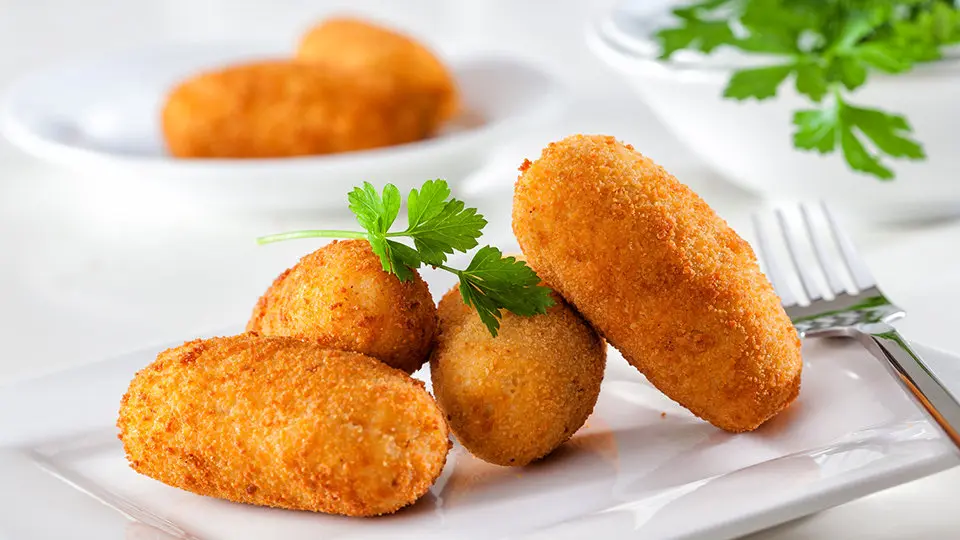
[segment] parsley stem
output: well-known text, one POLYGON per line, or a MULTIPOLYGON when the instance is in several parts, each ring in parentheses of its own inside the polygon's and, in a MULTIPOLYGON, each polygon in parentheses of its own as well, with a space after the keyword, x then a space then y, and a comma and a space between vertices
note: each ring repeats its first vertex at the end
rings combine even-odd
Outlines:
POLYGON ((840 84, 836 83, 832 83, 832 91, 835 101, 835 103, 838 108, 843 105, 844 101, 842 95, 842 90, 840 84))
POLYGON ((450 267, 442 264, 438 264, 440 265, 435 265, 435 267, 441 269, 459 276, 462 271, 450 267))
POLYGON ((311 238, 341 238, 364 239, 368 238, 367 234, 355 231, 337 230, 301 230, 270 235, 257 238, 257 244, 264 244, 294 239, 311 238))

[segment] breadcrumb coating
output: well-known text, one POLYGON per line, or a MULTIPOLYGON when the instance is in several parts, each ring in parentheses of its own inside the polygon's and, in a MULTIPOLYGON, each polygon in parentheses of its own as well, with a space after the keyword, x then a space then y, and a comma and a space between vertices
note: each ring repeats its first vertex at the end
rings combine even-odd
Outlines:
POLYGON ((514 189, 513 230, 531 266, 567 300, 655 386, 695 414, 721 428, 735 433, 754 429, 789 405, 798 396, 802 366, 799 338, 770 283, 761 272, 752 249, 699 196, 650 159, 612 137, 575 135, 549 145, 535 162, 524 164, 514 189))
POLYGON ((452 118, 459 110, 459 93, 454 77, 440 59, 424 45, 417 40, 396 30, 366 21, 349 17, 332 17, 316 25, 305 34, 298 47, 297 60, 359 72, 375 72, 392 77, 408 92, 429 96, 438 103, 436 122, 452 118))
POLYGON ((606 360, 606 344, 572 308, 555 295, 556 304, 543 315, 523 317, 505 311, 497 338, 492 337, 474 309, 464 305, 458 287, 453 287, 439 303, 440 330, 431 360, 431 374, 434 392, 450 426, 460 443, 476 456, 490 463, 511 466, 525 465, 550 453, 565 442, 581 427, 592 412, 598 398, 606 360))
POLYGON ((433 134, 439 126, 439 100, 431 95, 410 91, 392 77, 376 72, 346 72, 331 67, 293 61, 273 60, 231 66, 199 74, 177 85, 168 96, 160 116, 167 147, 172 155, 182 158, 272 158, 335 153, 376 148, 421 140, 433 134))
POLYGON ((304 257, 292 268, 282 273, 259 300, 247 325, 247 330, 266 335, 294 336, 312 339, 326 347, 362 353, 377 358, 391 366, 412 373, 427 361, 437 326, 436 306, 427 285, 416 271, 412 280, 403 283, 394 275, 384 272, 379 259, 372 251, 367 240, 335 241, 304 257))
POLYGON ((155 362, 137 373, 123 398, 117 424, 127 457, 134 470, 167 484, 199 494, 248 504, 357 516, 388 514, 414 502, 426 493, 443 469, 450 444, 443 416, 421 382, 370 357, 354 353, 329 350, 301 339, 244 335, 192 341, 160 353, 155 362))

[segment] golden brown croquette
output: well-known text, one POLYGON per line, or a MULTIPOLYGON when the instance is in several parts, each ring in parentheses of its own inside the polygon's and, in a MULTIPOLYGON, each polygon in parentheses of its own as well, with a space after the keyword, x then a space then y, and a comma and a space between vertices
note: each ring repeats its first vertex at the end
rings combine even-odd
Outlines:
POLYGON ((420 382, 372 358, 355 353, 326 350, 316 344, 292 338, 246 335, 192 341, 159 354, 155 362, 137 373, 122 400, 117 426, 128 460, 134 470, 162 482, 195 493, 243 503, 355 516, 368 516, 391 513, 423 497, 441 472, 449 449, 448 430, 438 407, 420 382))
POLYGON ((349 240, 333 242, 302 258, 295 266, 281 274, 259 300, 247 325, 247 330, 266 335, 294 336, 312 339, 326 347, 356 352, 375 357, 393 367, 412 373, 421 367, 427 360, 436 330, 436 307, 427 285, 416 271, 412 280, 401 282, 396 276, 383 271, 379 258, 374 254, 366 240, 349 240))
POLYGON ((275 60, 236 65, 200 74, 181 83, 170 92, 162 111, 162 127, 168 150, 178 158, 262 158, 313 155, 368 149, 416 141, 431 135, 439 125, 438 114, 440 103, 434 96, 408 91, 391 77, 375 72, 343 72, 334 68, 291 61, 275 60))
POLYGON ((534 163, 525 163, 514 189, 513 230, 530 265, 568 301, 655 386, 695 414, 721 428, 734 432, 752 430, 785 408, 798 396, 802 367, 799 338, 767 278, 760 271, 752 249, 699 196, 651 160, 611 137, 575 135, 549 145, 534 163))
POLYGON ((426 47, 416 40, 393 29, 352 17, 332 17, 313 27, 301 40, 297 53, 298 60, 355 72, 372 72, 392 77, 406 92, 428 96, 438 104, 436 110, 438 123, 455 115, 459 107, 458 89, 454 78, 442 61, 426 47))
POLYGON ((521 466, 547 455, 570 438, 584 423, 596 404, 605 366, 606 344, 572 308, 554 294, 555 304, 545 314, 527 317, 504 312, 498 336, 493 338, 474 309, 465 305, 456 286, 439 303, 440 330, 431 360, 431 374, 434 393, 451 429, 462 445, 479 458, 498 465, 521 466))

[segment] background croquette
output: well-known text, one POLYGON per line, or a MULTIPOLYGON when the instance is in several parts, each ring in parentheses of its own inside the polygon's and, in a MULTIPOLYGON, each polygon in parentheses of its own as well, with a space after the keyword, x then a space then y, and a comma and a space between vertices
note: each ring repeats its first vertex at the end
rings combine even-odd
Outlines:
POLYGON ((163 134, 169 151, 175 156, 185 158, 260 158, 311 155, 375 148, 420 140, 432 134, 438 126, 437 111, 440 106, 434 97, 405 90, 391 77, 373 72, 344 73, 333 68, 280 60, 234 66, 198 75, 178 85, 169 95, 162 111, 163 134))
POLYGON ((353 71, 378 73, 394 77, 406 90, 428 96, 438 103, 437 121, 449 119, 457 113, 459 106, 458 92, 454 77, 438 57, 418 41, 397 31, 362 20, 346 17, 336 17, 325 20, 311 29, 302 39, 297 52, 296 59, 353 71))
POLYGON ((452 430, 462 445, 479 458, 494 464, 520 466, 547 455, 570 438, 584 423, 596 404, 605 366, 606 344, 586 322, 568 305, 555 295, 556 304, 543 315, 524 317, 504 312, 498 337, 492 337, 474 309, 465 305, 456 286, 442 298, 439 306, 440 328, 435 349, 431 357, 431 375, 435 396, 452 430))
POLYGON ((366 240, 349 240, 333 242, 302 258, 295 266, 281 274, 259 300, 247 325, 247 330, 267 335, 295 336, 312 339, 326 347, 357 352, 377 358, 391 366, 412 373, 421 367, 428 359, 437 324, 435 304, 427 286, 416 271, 412 280, 401 282, 396 276, 383 271, 379 258, 374 254, 366 240))
POLYGON ((799 338, 767 278, 760 271, 753 251, 700 197, 651 160, 611 137, 577 135, 549 145, 535 163, 525 162, 515 188, 512 228, 531 266, 583 314, 587 320, 661 391, 713 425, 736 432, 754 429, 790 404, 798 395, 802 366, 799 338))
POLYGON ((244 503, 357 516, 391 513, 424 495, 442 471, 450 445, 443 416, 422 383, 372 358, 349 352, 326 350, 311 342, 290 338, 270 338, 247 335, 193 341, 159 354, 156 361, 137 373, 122 401, 118 421, 119 435, 132 468, 164 483, 196 493, 244 503))

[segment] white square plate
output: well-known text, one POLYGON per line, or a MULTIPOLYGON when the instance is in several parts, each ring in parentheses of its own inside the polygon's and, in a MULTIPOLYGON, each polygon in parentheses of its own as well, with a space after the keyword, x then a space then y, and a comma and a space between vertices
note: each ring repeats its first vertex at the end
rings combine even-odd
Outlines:
MULTIPOLYGON (((156 349, 9 386, 0 391, 0 539, 95 538, 99 540, 193 538, 207 539, 424 538, 663 538, 724 538, 748 533, 957 465, 952 449, 899 387, 886 368, 851 341, 809 341, 804 346, 805 367, 800 398, 790 409, 752 434, 730 435, 702 422, 658 392, 613 350, 596 412, 573 440, 542 462, 521 469, 503 468, 480 462, 455 445, 445 470, 431 492, 415 505, 389 517, 359 519, 255 507, 206 498, 163 485, 128 469, 114 425, 120 398, 135 371, 153 360, 156 349)), ((927 360, 947 376, 960 374, 955 356, 920 347, 927 360)))

